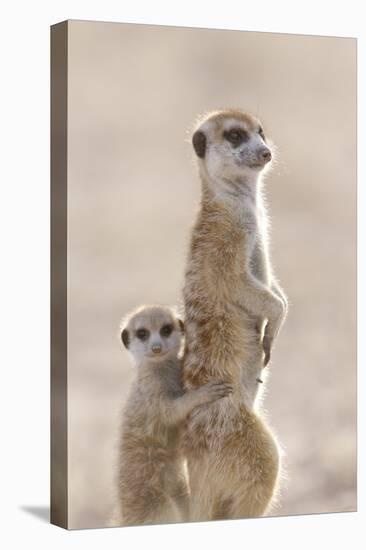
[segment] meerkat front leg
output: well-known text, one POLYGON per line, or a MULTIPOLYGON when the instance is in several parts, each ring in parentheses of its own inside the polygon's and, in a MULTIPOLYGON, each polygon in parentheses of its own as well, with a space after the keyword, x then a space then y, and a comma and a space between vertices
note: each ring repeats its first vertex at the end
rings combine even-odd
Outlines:
MULTIPOLYGON (((270 328, 267 323, 265 329, 262 343, 265 356, 264 359, 264 367, 269 363, 271 356, 271 350, 273 346, 274 337, 271 333, 270 328)), ((275 279, 271 284, 271 289, 275 294, 281 301, 283 305, 283 312, 281 322, 281 327, 286 317, 288 309, 288 301, 283 291, 275 279)))
POLYGON ((288 300, 283 290, 275 279, 273 279, 271 283, 271 289, 282 301, 284 306, 285 312, 285 317, 287 316, 288 306, 288 300))
POLYGON ((263 342, 263 347, 265 355, 264 362, 265 367, 268 363, 270 358, 270 354, 273 343, 278 334, 285 317, 285 305, 282 299, 275 294, 271 289, 259 281, 248 271, 244 275, 245 292, 240 295, 240 300, 244 308, 254 315, 260 318, 267 319, 267 323, 264 331, 263 342))
POLYGON ((168 425, 175 425, 186 419, 189 414, 198 406, 212 402, 227 396, 234 391, 231 384, 218 381, 212 381, 196 389, 191 390, 179 397, 163 398, 160 401, 160 405, 162 416, 168 425))
MULTIPOLYGON (((261 239, 257 238, 254 243, 253 249, 250 260, 248 269, 254 278, 264 285, 268 286, 267 282, 270 278, 270 266, 268 258, 268 253, 265 244, 261 239)), ((263 316, 257 316, 256 329, 261 341, 262 341, 266 320, 263 316)), ((271 290, 276 294, 275 289, 271 290)))
POLYGON ((264 368, 269 363, 271 356, 271 352, 275 338, 276 338, 281 327, 287 314, 287 300, 282 296, 278 296, 281 301, 282 306, 283 310, 281 317, 275 329, 273 327, 268 320, 265 327, 264 332, 262 343, 264 354, 264 362, 263 360, 264 368))
POLYGON ((264 241, 256 239, 253 244, 252 240, 247 238, 245 254, 247 261, 246 269, 244 275, 244 300, 249 311, 258 317, 257 330, 262 335, 264 321, 267 320, 264 330, 262 342, 264 354, 264 367, 269 363, 273 342, 276 337, 285 318, 287 309, 287 302, 277 282, 272 278, 270 264, 267 249, 264 241))

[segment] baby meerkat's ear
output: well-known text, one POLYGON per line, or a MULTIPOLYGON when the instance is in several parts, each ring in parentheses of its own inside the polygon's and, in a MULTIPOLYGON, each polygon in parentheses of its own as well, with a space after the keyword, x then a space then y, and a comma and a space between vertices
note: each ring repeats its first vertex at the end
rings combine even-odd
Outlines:
POLYGON ((127 349, 129 348, 130 338, 129 333, 127 329, 123 329, 121 335, 121 339, 124 345, 127 349))
POLYGON ((178 323, 181 331, 183 334, 185 331, 184 322, 180 319, 178 319, 178 323))
POLYGON ((207 140, 205 135, 201 130, 197 130, 193 135, 192 139, 192 143, 195 151, 198 157, 200 158, 204 158, 206 150, 207 140))

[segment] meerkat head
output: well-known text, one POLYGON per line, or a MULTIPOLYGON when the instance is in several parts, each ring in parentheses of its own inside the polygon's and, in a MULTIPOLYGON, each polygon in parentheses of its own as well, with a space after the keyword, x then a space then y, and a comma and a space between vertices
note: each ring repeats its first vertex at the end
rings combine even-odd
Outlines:
POLYGON ((124 345, 133 356, 137 364, 140 364, 142 360, 147 359, 157 362, 163 359, 177 356, 180 350, 182 344, 184 332, 184 324, 176 315, 171 308, 163 306, 142 306, 127 316, 122 326, 121 335, 121 339, 124 345))
POLYGON ((199 159, 202 168, 210 180, 238 181, 242 178, 257 176, 270 162, 272 158, 272 152, 266 140, 263 129, 259 121, 253 116, 238 110, 226 110, 212 113, 200 122, 193 135, 192 141, 195 152, 199 159))

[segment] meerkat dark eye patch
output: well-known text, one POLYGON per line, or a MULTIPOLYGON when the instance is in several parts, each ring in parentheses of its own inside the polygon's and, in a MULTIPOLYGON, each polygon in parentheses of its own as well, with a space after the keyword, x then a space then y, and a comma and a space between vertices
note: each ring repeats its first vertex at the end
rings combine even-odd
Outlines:
POLYGON ((178 319, 178 323, 181 331, 183 334, 185 331, 184 322, 180 319, 178 319))
POLYGON ((170 336, 173 331, 173 327, 174 328, 172 324, 167 324, 163 326, 160 331, 161 336, 166 337, 170 336))
POLYGON ((149 332, 148 330, 144 328, 141 328, 137 330, 136 333, 137 338, 143 341, 147 340, 149 336, 149 332))
POLYGON ((258 133, 265 142, 265 137, 264 132, 262 127, 260 127, 258 131, 258 133))
POLYGON ((204 158, 206 150, 207 140, 205 135, 202 131, 198 130, 194 134, 192 138, 192 142, 194 149, 196 153, 199 158, 204 158))
POLYGON ((127 329, 124 329, 121 334, 121 339, 125 347, 128 349, 130 341, 129 333, 127 329))
POLYGON ((241 144, 248 141, 250 136, 249 137, 249 133, 244 130, 240 128, 232 128, 231 130, 225 131, 223 133, 223 137, 228 141, 235 147, 237 147, 241 144))

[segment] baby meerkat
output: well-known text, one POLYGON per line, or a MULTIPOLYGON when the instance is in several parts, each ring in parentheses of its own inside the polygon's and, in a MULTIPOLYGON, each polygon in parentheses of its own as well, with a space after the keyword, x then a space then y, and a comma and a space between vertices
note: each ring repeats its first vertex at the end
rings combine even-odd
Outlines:
POLYGON ((122 325, 121 340, 131 354, 137 370, 136 377, 128 398, 123 415, 119 459, 119 482, 118 486, 120 513, 120 522, 125 525, 164 523, 186 521, 189 514, 189 490, 184 463, 184 459, 179 445, 181 428, 188 415, 196 408, 227 396, 232 390, 231 384, 213 381, 194 390, 185 392, 182 385, 181 376, 182 372, 180 355, 184 334, 184 324, 170 308, 161 306, 143 306, 131 313, 122 325))
POLYGON ((202 189, 201 207, 193 229, 185 279, 184 292, 186 343, 183 371, 184 384, 187 390, 199 387, 214 377, 233 383, 234 390, 230 399, 219 401, 209 407, 203 406, 189 417, 184 434, 184 445, 190 478, 192 519, 197 520, 259 516, 266 511, 274 493, 279 472, 279 455, 277 445, 271 433, 262 420, 253 410, 263 367, 268 363, 273 343, 286 316, 287 300, 272 274, 267 249, 266 216, 261 196, 261 173, 271 160, 272 154, 260 123, 254 116, 236 110, 214 112, 201 121, 193 135, 193 146, 197 155, 202 189))

